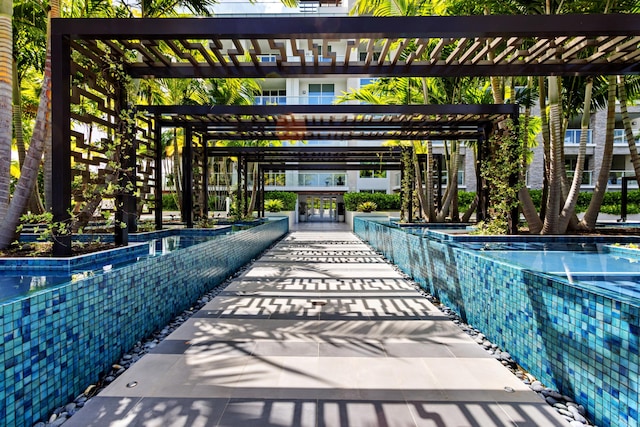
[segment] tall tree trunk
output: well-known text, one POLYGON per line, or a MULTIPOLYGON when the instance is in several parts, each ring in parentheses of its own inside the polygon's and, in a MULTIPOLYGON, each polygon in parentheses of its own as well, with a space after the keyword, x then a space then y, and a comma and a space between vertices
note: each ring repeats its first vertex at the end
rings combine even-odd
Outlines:
POLYGON ((436 222, 443 222, 449 214, 450 211, 453 204, 453 199, 457 197, 457 180, 459 157, 459 141, 453 141, 452 144, 450 159, 447 169, 448 178, 447 187, 441 209, 436 218, 436 222))
MULTIPOLYGON (((519 191, 518 196, 522 211, 529 228, 529 233, 534 234, 538 234, 542 230, 543 224, 533 202, 525 181, 526 179, 526 171, 528 170, 527 157, 528 150, 522 158, 522 165, 520 175, 520 181, 525 183, 525 184, 519 191)), ((530 145, 528 132, 531 115, 531 108, 528 104, 525 108, 523 118, 523 143, 527 150, 530 145)), ((528 77, 528 85, 530 89, 532 86, 532 78, 528 77)))
POLYGON ((16 235, 16 228, 32 193, 38 174, 44 148, 44 135, 46 132, 46 117, 50 112, 49 104, 50 96, 49 90, 43 90, 50 87, 51 64, 50 55, 46 56, 43 89, 41 96, 31 143, 29 147, 21 173, 20 177, 14 191, 13 197, 0 226, 0 249, 8 247, 14 239, 16 235))
POLYGON ((550 128, 550 165, 549 188, 549 197, 547 203, 547 208, 542 233, 545 234, 558 234, 559 230, 559 220, 560 206, 562 195, 562 175, 561 170, 564 166, 561 162, 564 139, 562 136, 562 109, 560 96, 561 92, 560 87, 560 79, 556 76, 548 77, 549 83, 549 98, 550 112, 549 116, 550 128))
POLYGON ((256 202, 258 189, 258 164, 254 162, 252 171, 253 183, 252 188, 249 205, 247 211, 251 215, 255 209, 256 202))
POLYGON ((12 25, 13 3, 8 0, 3 0, 0 4, 0 180, 0 220, 3 220, 7 212, 10 196, 10 173, 12 138, 12 80, 13 76, 12 25))
POLYGON ((21 88, 19 79, 17 78, 18 74, 17 61, 13 60, 13 80, 12 78, 13 89, 12 93, 13 99, 12 113, 13 113, 12 119, 13 125, 13 129, 18 157, 20 168, 23 164, 26 156, 26 148, 24 138, 22 119, 21 88))
POLYGON ((181 163, 179 152, 179 145, 177 135, 177 128, 174 128, 174 136, 173 141, 174 145, 173 164, 172 164, 174 180, 174 186, 176 198, 176 203, 182 215, 183 210, 182 201, 182 190, 181 186, 182 180, 181 175, 181 170, 180 166, 182 162, 181 163))
MULTIPOLYGON (((426 221, 431 222, 435 220, 434 192, 433 173, 433 164, 434 160, 432 140, 428 139, 426 142, 427 146, 426 148, 427 152, 425 170, 425 175, 424 184, 425 188, 424 199, 425 206, 423 207, 426 221)), ((424 76, 421 80, 422 84, 423 98, 425 104, 430 104, 430 99, 427 80, 424 76)))
POLYGON ((545 78, 541 76, 539 78, 539 103, 541 122, 541 133, 543 144, 543 186, 540 213, 541 222, 546 218, 546 212, 549 194, 550 167, 551 149, 550 139, 549 118, 547 110, 547 96, 545 78))
POLYGON ((615 108, 616 78, 613 76, 608 76, 608 83, 607 110, 607 118, 605 142, 604 150, 599 174, 590 203, 587 210, 580 223, 580 227, 589 230, 593 230, 606 192, 613 155, 613 141, 615 122, 615 108))
POLYGON ((420 163, 418 158, 417 149, 419 142, 414 141, 413 157, 415 181, 416 185, 416 192, 420 206, 421 217, 428 221, 428 205, 426 199, 426 193, 423 182, 423 171, 420 166, 420 163))
MULTIPOLYGON (((12 119, 14 135, 17 150, 20 169, 22 168, 26 155, 26 148, 24 138, 22 115, 22 107, 21 102, 22 100, 20 82, 16 77, 18 76, 17 63, 14 59, 13 64, 13 110, 12 108, 13 115, 12 119)), ((34 190, 28 204, 27 210, 37 214, 44 212, 44 207, 41 200, 37 179, 36 181, 34 190)))
POLYGON ((575 208, 580 190, 584 168, 584 163, 586 156, 587 139, 590 120, 591 106, 591 99, 593 84, 593 78, 589 77, 586 82, 583 112, 581 124, 581 134, 577 161, 571 186, 569 190, 568 195, 561 213, 559 228, 560 233, 565 234, 571 218, 575 213, 575 208))
POLYGON ((637 182, 638 182, 640 188, 640 157, 638 154, 635 137, 634 137, 630 119, 627 107, 627 96, 625 84, 627 83, 624 75, 618 77, 618 94, 619 102, 623 125, 624 125, 626 139, 629 147, 631 162, 632 162, 637 182))

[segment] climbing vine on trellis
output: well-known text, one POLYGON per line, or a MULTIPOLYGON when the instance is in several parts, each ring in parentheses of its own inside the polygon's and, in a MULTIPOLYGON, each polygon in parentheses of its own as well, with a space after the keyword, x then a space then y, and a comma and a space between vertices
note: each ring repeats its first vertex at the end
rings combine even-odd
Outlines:
POLYGON ((482 164, 481 174, 489 187, 489 219, 479 224, 478 229, 482 234, 507 234, 512 213, 519 207, 518 191, 525 185, 518 179, 523 157, 526 151, 523 144, 518 137, 513 121, 509 119, 502 123, 501 127, 489 140, 492 155, 482 164))

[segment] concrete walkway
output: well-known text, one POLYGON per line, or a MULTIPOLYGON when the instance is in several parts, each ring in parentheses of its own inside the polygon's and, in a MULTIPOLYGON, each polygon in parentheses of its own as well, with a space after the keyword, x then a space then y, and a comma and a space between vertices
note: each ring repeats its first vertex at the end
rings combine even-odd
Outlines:
POLYGON ((406 427, 413 426, 568 426, 553 409, 437 310, 391 267, 342 226, 329 223, 311 223, 301 225, 232 283, 224 291, 88 403, 65 426, 99 427, 298 426, 406 427))

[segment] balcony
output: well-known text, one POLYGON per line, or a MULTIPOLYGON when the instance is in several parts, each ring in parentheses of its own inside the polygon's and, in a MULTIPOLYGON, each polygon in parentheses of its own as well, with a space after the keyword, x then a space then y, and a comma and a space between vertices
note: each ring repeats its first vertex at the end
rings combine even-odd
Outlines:
MULTIPOLYGON (((631 170, 611 170, 609 176, 608 185, 612 187, 622 187, 622 178, 627 177, 635 177, 635 171, 631 170)), ((636 181, 632 179, 629 183, 629 187, 637 187, 636 181)))
MULTIPOLYGON (((581 184, 583 186, 593 186, 593 171, 591 170, 584 170, 583 172, 581 184)), ((566 173, 569 180, 572 180, 574 175, 574 170, 568 170, 566 173)))

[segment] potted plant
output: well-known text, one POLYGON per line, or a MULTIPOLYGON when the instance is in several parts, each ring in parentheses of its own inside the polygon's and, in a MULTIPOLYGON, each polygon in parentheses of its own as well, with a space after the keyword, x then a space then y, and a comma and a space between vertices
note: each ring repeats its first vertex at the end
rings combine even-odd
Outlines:
POLYGON ((377 209, 377 205, 375 202, 371 201, 367 201, 361 203, 357 205, 357 211, 362 212, 372 212, 376 210, 377 209))
POLYGON ((274 213, 280 212, 284 207, 284 202, 278 199, 269 199, 271 200, 266 200, 264 206, 265 210, 269 212, 274 213))

